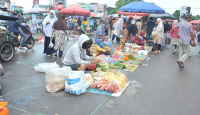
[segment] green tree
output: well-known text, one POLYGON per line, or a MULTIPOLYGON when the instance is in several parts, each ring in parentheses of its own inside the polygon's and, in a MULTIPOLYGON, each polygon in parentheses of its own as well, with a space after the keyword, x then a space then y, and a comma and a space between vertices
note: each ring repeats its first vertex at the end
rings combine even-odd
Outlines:
POLYGON ((120 7, 121 8, 123 6, 132 2, 139 1, 143 1, 141 0, 118 0, 115 4, 115 6, 116 8, 112 10, 111 10, 110 14, 116 14, 120 7))
POLYGON ((112 14, 116 14, 118 10, 116 7, 115 9, 114 9, 110 11, 110 16, 112 14))
POLYGON ((176 10, 173 14, 174 18, 175 16, 178 21, 180 18, 180 10, 176 10))
POLYGON ((155 4, 154 2, 150 2, 150 3, 155 4))
POLYGON ((199 20, 200 19, 200 15, 196 15, 195 18, 195 20, 199 20))

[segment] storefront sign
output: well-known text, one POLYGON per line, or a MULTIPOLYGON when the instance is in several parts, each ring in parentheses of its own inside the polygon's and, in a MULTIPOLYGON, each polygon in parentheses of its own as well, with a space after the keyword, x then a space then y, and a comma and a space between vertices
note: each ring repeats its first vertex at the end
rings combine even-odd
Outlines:
POLYGON ((64 5, 62 4, 55 4, 55 9, 64 9, 64 5))

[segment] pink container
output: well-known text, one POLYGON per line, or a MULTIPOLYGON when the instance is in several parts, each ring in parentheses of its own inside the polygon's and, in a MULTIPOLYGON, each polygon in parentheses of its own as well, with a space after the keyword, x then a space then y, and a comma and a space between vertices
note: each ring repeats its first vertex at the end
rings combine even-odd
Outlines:
POLYGON ((102 54, 103 55, 99 55, 99 57, 104 58, 106 56, 102 54))

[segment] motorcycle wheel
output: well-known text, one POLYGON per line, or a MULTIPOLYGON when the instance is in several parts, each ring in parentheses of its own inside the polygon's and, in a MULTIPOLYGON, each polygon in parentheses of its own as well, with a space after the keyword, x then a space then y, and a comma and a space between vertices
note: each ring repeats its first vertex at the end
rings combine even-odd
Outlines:
POLYGON ((9 61, 13 58, 15 50, 14 52, 14 48, 12 44, 10 43, 5 43, 1 45, 0 50, 0 59, 5 62, 9 61))
POLYGON ((32 36, 31 39, 30 37, 27 41, 27 45, 25 46, 29 49, 33 48, 35 44, 35 41, 32 36))

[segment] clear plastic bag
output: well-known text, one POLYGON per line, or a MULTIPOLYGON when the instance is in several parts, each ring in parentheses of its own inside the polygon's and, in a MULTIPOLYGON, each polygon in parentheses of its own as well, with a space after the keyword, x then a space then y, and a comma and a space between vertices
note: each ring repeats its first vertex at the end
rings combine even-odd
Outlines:
POLYGON ((55 68, 59 68, 59 65, 55 62, 53 63, 39 63, 38 66, 34 66, 34 69, 39 72, 45 72, 49 69, 55 68))

